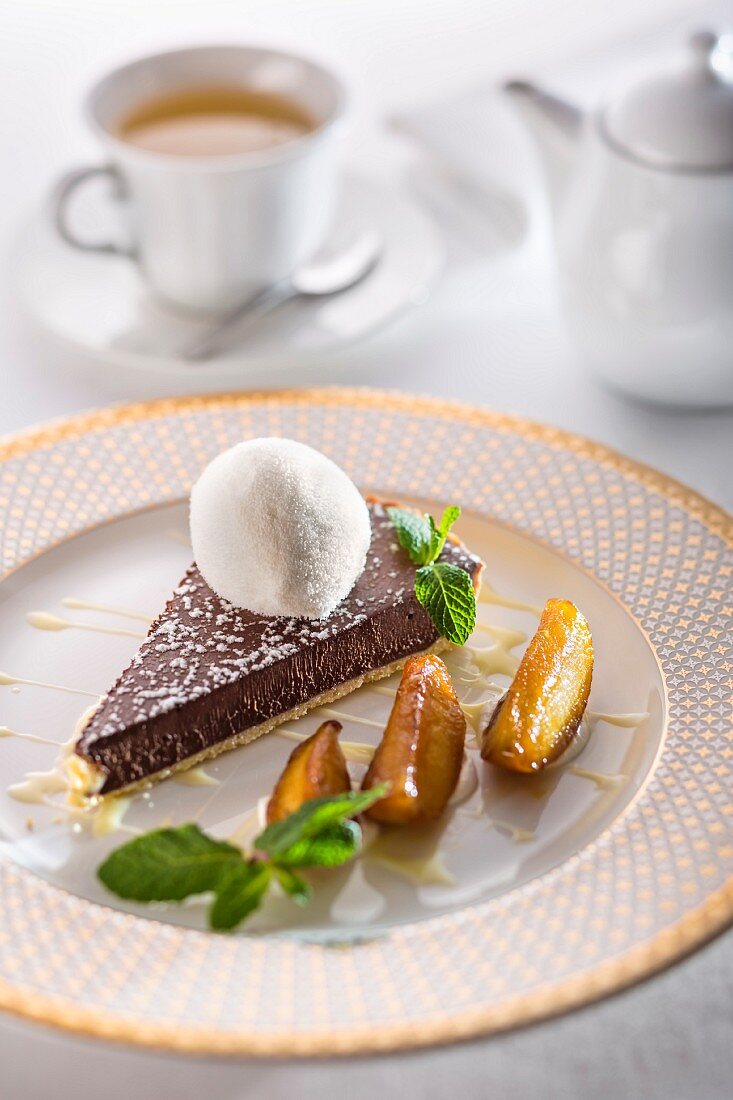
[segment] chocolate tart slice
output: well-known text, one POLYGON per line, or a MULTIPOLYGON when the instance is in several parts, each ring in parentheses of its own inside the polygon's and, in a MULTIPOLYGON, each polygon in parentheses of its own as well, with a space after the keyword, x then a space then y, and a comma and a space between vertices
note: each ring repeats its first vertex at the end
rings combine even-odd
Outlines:
MULTIPOLYGON (((88 719, 67 762, 73 791, 83 798, 104 795, 160 779, 234 747, 248 743, 278 725, 400 669, 410 655, 443 650, 451 644, 441 637, 414 595, 415 567, 398 545, 383 503, 369 502, 373 536, 364 571, 349 594, 328 618, 316 621, 302 618, 267 617, 233 607, 215 594, 192 564, 131 662, 88 719)), ((454 539, 448 541, 440 557, 468 570, 478 590, 482 564, 454 539)))

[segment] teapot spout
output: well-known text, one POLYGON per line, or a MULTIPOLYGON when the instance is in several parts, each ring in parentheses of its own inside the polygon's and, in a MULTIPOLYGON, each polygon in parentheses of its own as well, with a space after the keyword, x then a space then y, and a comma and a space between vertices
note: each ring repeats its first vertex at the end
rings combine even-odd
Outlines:
POLYGON ((583 114, 577 107, 524 80, 512 80, 504 84, 504 91, 511 96, 534 138, 544 170, 552 211, 556 214, 558 206, 566 189, 583 122, 583 114))

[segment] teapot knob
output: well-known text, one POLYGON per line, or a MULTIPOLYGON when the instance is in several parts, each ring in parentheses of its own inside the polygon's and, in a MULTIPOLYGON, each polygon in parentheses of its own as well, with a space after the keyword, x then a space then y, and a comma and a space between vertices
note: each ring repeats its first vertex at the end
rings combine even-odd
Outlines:
POLYGON ((700 68, 707 72, 712 72, 713 68, 713 55, 718 47, 719 43, 719 37, 716 33, 709 30, 700 30, 691 35, 689 41, 689 45, 700 68))

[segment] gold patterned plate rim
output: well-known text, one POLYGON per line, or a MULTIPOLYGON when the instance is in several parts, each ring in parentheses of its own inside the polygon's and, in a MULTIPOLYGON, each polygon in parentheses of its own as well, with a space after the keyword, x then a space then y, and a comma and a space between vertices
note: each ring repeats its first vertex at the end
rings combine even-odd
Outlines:
POLYGON ((333 454, 359 483, 437 499, 458 492, 466 506, 564 553, 614 595, 643 629, 662 668, 670 711, 665 747, 652 774, 627 810, 592 845, 552 871, 503 896, 414 925, 399 926, 377 941, 339 948, 266 937, 218 937, 125 914, 68 895, 8 861, 0 861, 0 1009, 88 1035, 195 1053, 316 1056, 384 1051, 458 1040, 534 1021, 613 993, 669 965, 723 929, 733 918, 733 846, 725 794, 733 753, 727 740, 730 697, 724 695, 728 656, 718 638, 732 569, 733 520, 720 508, 672 478, 578 435, 470 405, 391 391, 330 388, 236 393, 168 399, 104 409, 53 422, 0 441, 0 579, 62 541, 113 519, 181 498, 207 457, 246 434, 290 434, 333 454), (531 944, 548 899, 566 912, 549 925, 534 968, 507 957, 497 969, 480 949, 497 928, 531 944), (107 987, 114 948, 126 954, 127 977, 107 987), (559 948, 571 933, 579 944, 577 958, 563 961, 559 948), (437 1001, 419 968, 425 958, 436 971, 437 1001), (278 975, 275 1009, 265 997, 263 979, 278 975), (129 968, 129 957, 157 960, 143 971, 129 968), (196 1011, 197 982, 204 982, 206 1011, 196 1011), (430 448, 441 455, 441 474, 430 470, 430 448), (60 959, 48 974, 41 966, 51 951, 60 959), (234 997, 245 974, 248 998, 234 997), (502 477, 491 478, 499 455, 502 477), (412 992, 398 983, 409 974, 412 992))

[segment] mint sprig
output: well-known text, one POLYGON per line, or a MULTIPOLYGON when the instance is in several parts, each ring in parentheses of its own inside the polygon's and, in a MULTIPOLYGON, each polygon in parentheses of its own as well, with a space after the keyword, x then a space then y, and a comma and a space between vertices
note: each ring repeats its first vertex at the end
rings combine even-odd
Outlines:
POLYGON ((426 514, 422 516, 410 510, 393 507, 387 509, 388 515, 394 526, 399 544, 407 551, 412 561, 418 565, 430 564, 438 558, 443 548, 448 532, 459 516, 461 509, 457 506, 451 506, 445 510, 438 526, 432 516, 426 514))
POLYGON ((421 516, 409 510, 392 507, 386 510, 394 526, 398 542, 408 553, 413 563, 419 566, 415 580, 415 591, 418 601, 426 610, 439 633, 454 644, 463 645, 475 628, 476 602, 472 579, 469 573, 457 565, 437 561, 444 547, 447 535, 461 513, 460 507, 455 505, 445 509, 438 525, 429 513, 421 516))
POLYGON ((96 871, 104 886, 121 898, 142 902, 180 902, 190 896, 208 893, 215 894, 209 910, 209 927, 219 931, 234 929, 261 905, 274 878, 297 904, 306 904, 311 898, 311 887, 292 870, 301 867, 336 867, 354 857, 361 848, 361 828, 352 818, 388 794, 387 784, 369 790, 310 800, 285 819, 267 827, 254 841, 254 854, 249 857, 232 844, 211 837, 193 823, 151 831, 129 841, 111 853, 96 871))

